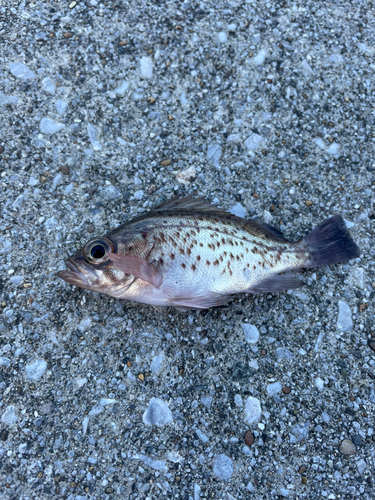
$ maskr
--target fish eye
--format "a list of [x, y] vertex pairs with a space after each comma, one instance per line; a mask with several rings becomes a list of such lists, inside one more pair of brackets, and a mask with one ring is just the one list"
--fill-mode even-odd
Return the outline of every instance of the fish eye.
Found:
[[99, 259], [103, 257], [105, 255], [106, 251], [105, 247], [101, 244], [98, 244], [93, 247], [92, 247], [90, 251], [90, 255], [92, 259]]
[[88, 242], [85, 246], [83, 250], [83, 254], [87, 261], [93, 264], [100, 264], [108, 260], [108, 253], [113, 251], [113, 245], [111, 241], [106, 238], [102, 238], [100, 239], [92, 240]]

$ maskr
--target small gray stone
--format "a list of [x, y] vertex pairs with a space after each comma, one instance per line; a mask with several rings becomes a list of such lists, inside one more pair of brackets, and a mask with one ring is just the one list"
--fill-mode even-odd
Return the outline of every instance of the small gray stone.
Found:
[[262, 410], [261, 408], [260, 401], [256, 398], [249, 396], [247, 399], [245, 406], [245, 418], [247, 422], [251, 425], [258, 422], [262, 414]]
[[221, 146], [217, 144], [212, 144], [214, 145], [209, 145], [207, 151], [207, 156], [209, 160], [210, 160], [217, 169], [219, 168], [219, 161], [221, 156], [222, 150]]
[[220, 43], [226, 43], [227, 41], [227, 36], [225, 32], [220, 32], [218, 35], [218, 39]]
[[47, 368], [47, 364], [45, 360], [41, 359], [37, 359], [37, 360], [30, 364], [26, 365], [25, 370], [27, 380], [28, 379], [34, 381], [39, 381], [43, 376]]
[[165, 461], [159, 460], [155, 460], [142, 454], [137, 454], [132, 458], [140, 460], [147, 466], [155, 470], [160, 471], [167, 472], [168, 468]]
[[116, 88], [115, 87], [114, 92], [118, 95], [122, 96], [125, 95], [125, 94], [128, 89], [130, 85], [129, 82], [123, 81], [122, 81], [120, 85]]
[[10, 366], [11, 362], [11, 360], [9, 358], [5, 357], [0, 357], [0, 366], [6, 367], [6, 368]]
[[202, 396], [201, 399], [202, 404], [208, 409], [211, 407], [212, 401], [213, 398], [210, 396]]
[[196, 433], [198, 437], [203, 443], [207, 443], [209, 440], [208, 436], [204, 434], [201, 430], [197, 429], [196, 432]]
[[111, 201], [119, 199], [122, 196], [120, 192], [116, 187], [111, 184], [109, 184], [99, 189], [99, 193], [104, 200]]
[[338, 304], [339, 308], [339, 311], [337, 321], [337, 327], [340, 332], [344, 332], [351, 331], [353, 326], [352, 315], [352, 313], [347, 303], [343, 301], [339, 300]]
[[50, 94], [54, 94], [56, 90], [56, 86], [52, 79], [49, 77], [47, 77], [42, 80], [42, 83], [44, 87]]
[[95, 152], [96, 151], [100, 151], [102, 148], [102, 146], [98, 139], [99, 133], [98, 129], [91, 124], [87, 124], [87, 130], [89, 138], [90, 141]]
[[257, 66], [263, 65], [263, 64], [265, 61], [267, 54], [266, 50], [263, 49], [262, 48], [254, 58], [253, 61], [256, 67]]
[[281, 383], [279, 382], [273, 382], [275, 383], [268, 384], [266, 388], [268, 395], [273, 396], [274, 396], [281, 391], [282, 387]]
[[137, 200], [142, 200], [142, 199], [144, 195], [144, 191], [143, 190], [139, 190], [134, 193], [134, 198]]
[[[309, 424], [308, 422], [304, 423], [299, 423], [294, 425], [291, 430], [291, 434], [294, 436], [296, 441], [298, 442], [304, 439], [308, 436]], [[291, 440], [292, 443], [295, 440]]]
[[4, 106], [8, 104], [15, 105], [18, 103], [19, 99], [18, 97], [14, 96], [10, 96], [6, 95], [0, 91], [0, 106], [4, 105]]
[[9, 64], [9, 68], [12, 74], [17, 78], [24, 79], [22, 80], [34, 79], [36, 75], [35, 74], [34, 72], [29, 69], [26, 65], [21, 62], [14, 62], [16, 63], [11, 63]]
[[356, 446], [348, 439], [344, 439], [341, 443], [339, 449], [339, 450], [343, 455], [347, 455], [347, 456], [351, 455], [355, 455], [357, 451]]
[[293, 359], [293, 354], [289, 349], [280, 347], [278, 348], [276, 348], [276, 358], [279, 362], [282, 359]]
[[47, 117], [43, 117], [40, 123], [40, 131], [44, 134], [52, 135], [60, 131], [65, 128], [65, 124], [57, 122]]
[[218, 455], [214, 463], [213, 468], [214, 473], [217, 478], [221, 480], [229, 480], [231, 477], [233, 473], [233, 464], [231, 459], [225, 455], [223, 454], [219, 454], [221, 455]]
[[18, 419], [16, 412], [15, 406], [12, 405], [7, 407], [6, 408], [1, 418], [1, 421], [5, 424], [9, 426], [11, 426], [17, 423]]
[[143, 415], [143, 422], [147, 425], [154, 425], [161, 426], [173, 422], [172, 414], [169, 408], [165, 402], [161, 399], [157, 398], [152, 398], [147, 409]]
[[252, 133], [245, 141], [245, 145], [247, 148], [248, 149], [252, 151], [256, 149], [257, 149], [260, 144], [264, 139], [261, 135], [254, 133]]
[[148, 79], [152, 79], [153, 73], [153, 63], [151, 58], [147, 56], [143, 56], [140, 60], [140, 72], [143, 77]]
[[235, 205], [230, 208], [229, 212], [238, 217], [244, 218], [245, 216], [247, 211], [245, 207], [244, 207], [239, 203], [237, 202]]
[[356, 462], [357, 469], [359, 474], [361, 474], [366, 470], [367, 466], [366, 462], [362, 459], [361, 459]]
[[68, 103], [65, 101], [59, 99], [59, 100], [56, 101], [55, 106], [57, 113], [62, 114], [60, 115], [64, 114], [68, 106]]
[[243, 401], [241, 395], [237, 394], [236, 394], [234, 398], [234, 401], [237, 407], [242, 407], [243, 405]]
[[162, 351], [159, 355], [155, 356], [154, 357], [151, 364], [151, 370], [153, 373], [157, 373], [160, 370], [162, 362], [164, 358], [164, 354]]
[[249, 343], [254, 344], [258, 342], [260, 334], [259, 331], [256, 326], [246, 323], [245, 323], [241, 325], [245, 336], [245, 340]]

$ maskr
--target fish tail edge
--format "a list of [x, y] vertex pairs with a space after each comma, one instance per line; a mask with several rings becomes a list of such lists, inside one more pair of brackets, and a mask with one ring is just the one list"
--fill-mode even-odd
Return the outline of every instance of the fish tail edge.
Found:
[[344, 262], [359, 257], [360, 252], [358, 247], [349, 234], [342, 215], [334, 215], [315, 228], [312, 232], [305, 236], [303, 240], [309, 251], [309, 258], [306, 267], [312, 268]]

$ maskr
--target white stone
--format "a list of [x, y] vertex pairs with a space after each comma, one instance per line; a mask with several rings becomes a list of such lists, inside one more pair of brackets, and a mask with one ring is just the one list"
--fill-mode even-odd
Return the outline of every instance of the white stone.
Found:
[[238, 201], [236, 204], [231, 207], [229, 211], [230, 213], [239, 217], [244, 218], [246, 214], [247, 211], [245, 207], [243, 207]]
[[366, 463], [363, 459], [361, 459], [356, 462], [357, 469], [359, 474], [362, 474], [365, 470], [367, 468], [367, 464]]
[[65, 128], [65, 124], [57, 122], [54, 120], [47, 117], [43, 117], [40, 123], [40, 131], [44, 134], [52, 135], [60, 131]]
[[33, 187], [39, 184], [39, 179], [36, 178], [31, 176], [29, 179], [28, 184], [29, 185]]
[[207, 155], [208, 159], [212, 162], [215, 167], [218, 168], [219, 166], [219, 161], [221, 156], [222, 150], [221, 146], [217, 144], [212, 144], [214, 145], [209, 145], [207, 151]]
[[191, 181], [195, 179], [196, 175], [196, 171], [194, 167], [189, 167], [189, 168], [183, 171], [179, 171], [176, 176], [177, 181], [182, 184], [184, 185], [188, 185]]
[[249, 343], [254, 344], [258, 342], [260, 335], [259, 331], [256, 326], [246, 323], [245, 323], [241, 325], [245, 336], [245, 340]]
[[258, 422], [262, 414], [262, 410], [261, 408], [260, 401], [256, 398], [249, 396], [246, 402], [245, 407], [245, 418], [248, 424], [252, 425], [253, 424]]
[[89, 421], [89, 417], [85, 417], [82, 422], [83, 431], [83, 435], [86, 435], [88, 427]]
[[99, 133], [98, 129], [91, 124], [89, 123], [87, 126], [87, 130], [89, 138], [90, 141], [95, 152], [96, 151], [100, 151], [102, 148], [102, 146], [98, 139]]
[[353, 326], [352, 315], [352, 313], [347, 303], [343, 301], [339, 300], [338, 304], [339, 308], [339, 311], [337, 321], [337, 327], [339, 331], [344, 332], [351, 331]]
[[340, 145], [335, 142], [334, 142], [328, 147], [327, 151], [329, 154], [334, 155], [338, 154], [338, 153], [340, 150]]
[[121, 197], [121, 193], [116, 187], [111, 184], [102, 187], [99, 189], [100, 195], [101, 193], [102, 198], [108, 201], [112, 201], [120, 198]]
[[245, 143], [244, 143], [248, 150], [252, 151], [256, 149], [261, 143], [264, 139], [261, 135], [254, 133], [252, 133], [245, 141]]
[[281, 383], [279, 382], [273, 382], [275, 383], [268, 384], [266, 388], [267, 392], [269, 396], [274, 396], [281, 391], [282, 387]]
[[234, 398], [234, 401], [237, 407], [242, 407], [243, 405], [243, 401], [241, 395], [237, 394], [236, 394]]
[[232, 134], [227, 137], [226, 142], [229, 143], [236, 143], [240, 142], [241, 136], [240, 132], [235, 134]]
[[188, 106], [189, 104], [189, 102], [187, 98], [186, 99], [186, 94], [184, 93], [183, 92], [180, 96], [180, 102], [182, 106]]
[[128, 89], [130, 85], [130, 83], [126, 81], [122, 81], [120, 85], [116, 88], [114, 90], [115, 93], [121, 96], [125, 95], [125, 94]]
[[213, 398], [210, 396], [202, 396], [201, 399], [202, 404], [207, 408], [209, 409], [211, 406]]
[[12, 405], [7, 407], [6, 408], [1, 418], [1, 421], [5, 424], [11, 426], [15, 424], [18, 420], [18, 418], [16, 412], [15, 406]]
[[112, 398], [102, 398], [100, 401], [100, 406], [106, 406], [114, 404], [118, 401]]
[[56, 86], [52, 79], [49, 77], [47, 77], [42, 80], [42, 83], [44, 87], [50, 94], [54, 94], [56, 90]]
[[203, 443], [207, 443], [209, 440], [208, 436], [205, 434], [199, 429], [198, 430], [197, 428], [196, 433], [198, 437]]
[[196, 482], [194, 485], [194, 500], [200, 500], [201, 489], [199, 485]]
[[151, 364], [151, 371], [154, 373], [158, 373], [161, 367], [162, 362], [164, 358], [164, 353], [162, 352], [158, 355], [154, 356], [154, 357]]
[[233, 464], [231, 459], [225, 455], [223, 454], [219, 454], [221, 455], [218, 455], [214, 463], [213, 468], [214, 473], [217, 478], [221, 480], [229, 480], [231, 477], [233, 473]]
[[166, 472], [168, 471], [168, 467], [167, 467], [165, 462], [161, 460], [155, 460], [142, 454], [137, 454], [132, 458], [140, 460], [147, 466], [155, 470], [160, 471]]
[[18, 104], [19, 98], [15, 96], [10, 96], [6, 95], [0, 91], [0, 106], [9, 104], [14, 105]]
[[87, 383], [88, 379], [85, 377], [83, 378], [76, 378], [75, 381], [75, 389], [78, 389], [82, 387]]
[[5, 357], [0, 357], [0, 366], [6, 367], [6, 368], [10, 366], [11, 362], [11, 360], [9, 358]]
[[56, 101], [55, 106], [57, 113], [62, 114], [60, 115], [64, 114], [68, 106], [68, 103], [65, 101], [59, 99], [59, 100]]
[[61, 174], [57, 173], [53, 180], [53, 189], [57, 189], [56, 188], [60, 182], [61, 182], [63, 178]]
[[329, 61], [335, 64], [342, 64], [344, 60], [342, 55], [337, 53], [329, 56]]
[[324, 380], [319, 377], [317, 377], [314, 382], [316, 387], [320, 390], [323, 390], [324, 386]]
[[135, 192], [134, 197], [137, 200], [142, 200], [142, 199], [144, 195], [144, 191], [143, 190], [139, 190]]
[[148, 79], [152, 79], [153, 73], [153, 63], [151, 58], [147, 56], [143, 56], [140, 60], [140, 72], [143, 77]]
[[227, 41], [227, 36], [225, 32], [220, 32], [218, 35], [218, 39], [220, 43], [226, 43]]
[[262, 65], [265, 61], [267, 54], [267, 52], [263, 49], [262, 48], [254, 58], [253, 61], [256, 66], [258, 66]]
[[276, 357], [279, 362], [282, 359], [291, 359], [293, 358], [293, 354], [289, 349], [280, 347], [278, 348], [276, 348]]
[[320, 148], [324, 150], [326, 146], [325, 145], [324, 141], [320, 138], [315, 138], [314, 141], [316, 145]]
[[22, 80], [32, 79], [36, 76], [34, 72], [29, 69], [26, 65], [21, 62], [16, 62], [14, 63], [10, 63], [9, 66], [11, 73], [17, 78], [24, 79]]
[[34, 381], [39, 381], [43, 376], [47, 368], [47, 364], [45, 360], [41, 359], [37, 359], [37, 360], [30, 364], [26, 365], [25, 370], [27, 380], [28, 379]]
[[147, 425], [155, 425], [159, 426], [167, 424], [173, 422], [172, 414], [169, 408], [166, 403], [162, 399], [156, 398], [152, 398], [147, 409], [143, 415], [143, 422]]

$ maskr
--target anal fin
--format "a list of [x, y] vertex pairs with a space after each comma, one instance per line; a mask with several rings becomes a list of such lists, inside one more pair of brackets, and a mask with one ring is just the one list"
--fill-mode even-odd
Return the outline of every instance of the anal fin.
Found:
[[261, 293], [274, 293], [290, 289], [294, 289], [302, 287], [306, 284], [290, 272], [278, 275], [273, 275], [267, 278], [252, 286], [244, 292], [256, 294]]
[[234, 298], [230, 295], [220, 294], [211, 293], [209, 294], [196, 294], [190, 297], [184, 296], [175, 296], [170, 299], [169, 305], [173, 307], [177, 307], [193, 309], [200, 309], [200, 310], [221, 306], [226, 304]]

